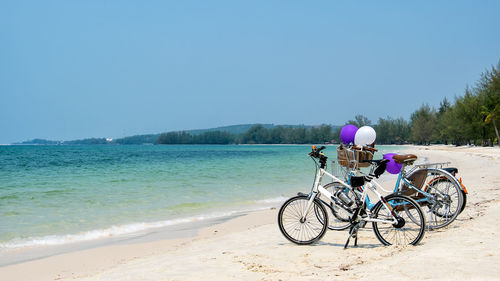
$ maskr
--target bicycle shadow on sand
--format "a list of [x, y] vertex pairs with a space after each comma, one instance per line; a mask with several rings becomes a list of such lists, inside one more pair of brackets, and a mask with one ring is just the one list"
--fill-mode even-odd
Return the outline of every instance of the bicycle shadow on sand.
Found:
[[[354, 247], [354, 239], [351, 239], [351, 240], [349, 244], [346, 249], [353, 248], [370, 249], [375, 248], [384, 247], [384, 245], [378, 243], [374, 244], [369, 243], [365, 244], [358, 240], [358, 244]], [[311, 246], [328, 246], [339, 247], [343, 249], [345, 246], [345, 242], [343, 243], [335, 243], [329, 242], [319, 241], [313, 245]]]
[[[345, 243], [346, 242], [342, 243], [326, 242], [322, 241], [319, 241], [312, 244], [304, 245], [298, 245], [291, 243], [284, 242], [277, 244], [280, 246], [293, 245], [297, 246], [314, 247], [335, 247], [344, 249]], [[354, 241], [352, 238], [351, 240], [347, 248], [347, 249], [352, 248], [371, 249], [375, 248], [386, 247], [383, 245], [378, 243], [374, 244], [364, 244], [359, 241], [358, 242], [357, 246], [354, 246]]]

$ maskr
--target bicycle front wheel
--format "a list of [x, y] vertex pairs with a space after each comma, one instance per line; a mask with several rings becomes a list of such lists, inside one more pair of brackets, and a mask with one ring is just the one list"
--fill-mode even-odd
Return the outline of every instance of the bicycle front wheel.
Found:
[[328, 217], [324, 206], [318, 200], [314, 200], [312, 205], [307, 211], [306, 209], [309, 199], [306, 195], [300, 195], [288, 199], [281, 207], [278, 214], [278, 224], [281, 232], [291, 242], [301, 245], [311, 244], [322, 238], [326, 231], [328, 223]]
[[[409, 197], [401, 195], [397, 195], [391, 194], [385, 198], [390, 208], [388, 207], [380, 201], [372, 208], [372, 218], [387, 221], [385, 222], [373, 222], [372, 225], [376, 236], [383, 245], [415, 245], [419, 243], [424, 236], [425, 230], [425, 218], [423, 213], [417, 202]], [[390, 209], [394, 212], [397, 219], [397, 223], [393, 223], [393, 217]]]

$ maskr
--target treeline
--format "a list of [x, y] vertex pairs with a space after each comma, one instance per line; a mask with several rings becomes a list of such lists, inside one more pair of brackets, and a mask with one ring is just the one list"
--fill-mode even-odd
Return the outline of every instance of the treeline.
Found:
[[[232, 134], [225, 132], [218, 131], [208, 132], [198, 135], [194, 135], [187, 132], [172, 132], [161, 134], [155, 144], [307, 144], [336, 143], [340, 142], [340, 133], [341, 127], [334, 127], [327, 125], [323, 125], [315, 127], [295, 127], [277, 126], [273, 128], [266, 128], [261, 125], [254, 125], [245, 134]], [[366, 125], [371, 125], [377, 131], [377, 144], [399, 144], [408, 143], [410, 138], [410, 126], [408, 122], [402, 118], [397, 119], [385, 118], [380, 118], [378, 124], [373, 124], [365, 117], [361, 115], [357, 115], [354, 120], [350, 120], [345, 124], [353, 124], [359, 127]]]
[[197, 135], [193, 135], [187, 132], [181, 131], [183, 132], [171, 132], [160, 134], [155, 143], [158, 144], [230, 144], [235, 143], [235, 136], [227, 132], [217, 131], [213, 131], [207, 132]]
[[334, 133], [330, 125], [323, 125], [316, 127], [307, 128], [303, 127], [296, 127], [294, 128], [290, 127], [278, 126], [274, 128], [267, 129], [259, 125], [255, 125], [241, 136], [240, 143], [247, 144], [298, 144], [331, 142]]
[[149, 134], [145, 135], [138, 135], [115, 139], [111, 142], [114, 144], [150, 144], [155, 143], [158, 138], [159, 138], [160, 134]]
[[206, 132], [198, 135], [189, 134], [188, 132], [172, 132], [161, 134], [155, 143], [160, 144], [293, 144], [320, 143], [331, 142], [334, 132], [331, 126], [327, 125], [322, 125], [318, 127], [307, 128], [305, 127], [297, 127], [277, 126], [273, 128], [266, 128], [261, 125], [254, 125], [249, 130], [242, 134], [231, 134], [227, 132], [217, 131]]
[[107, 138], [90, 138], [86, 139], [77, 140], [69, 141], [65, 141], [60, 144], [69, 145], [99, 145], [108, 144], [108, 141], [105, 139]]

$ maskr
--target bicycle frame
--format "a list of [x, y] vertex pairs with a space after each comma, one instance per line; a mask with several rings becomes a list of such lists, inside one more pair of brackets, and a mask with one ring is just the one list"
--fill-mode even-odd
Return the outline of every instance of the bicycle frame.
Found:
[[[319, 168], [317, 172], [315, 181], [312, 189], [309, 195], [309, 200], [306, 207], [306, 211], [303, 217], [304, 219], [309, 212], [314, 201], [319, 192], [326, 197], [335, 204], [335, 203], [332, 199], [333, 195], [321, 185], [321, 181], [324, 175], [340, 183], [347, 188], [352, 189], [352, 187], [343, 181], [328, 172], [322, 168]], [[375, 193], [382, 203], [391, 214], [392, 220], [384, 220], [367, 217], [360, 217], [360, 220], [368, 222], [372, 222], [387, 223], [395, 224], [398, 222], [396, 216], [393, 211], [391, 207], [381, 194], [377, 191], [377, 187], [382, 188], [378, 183], [370, 181], [366, 183], [366, 188], [363, 188], [363, 192], [360, 199], [363, 204], [360, 208], [364, 208], [368, 198], [367, 193], [368, 189]], [[351, 210], [346, 210], [351, 213]]]
[[[402, 169], [398, 175], [398, 178], [395, 185], [394, 192], [396, 192], [397, 191], [399, 186], [400, 186], [401, 181], [406, 184], [411, 188], [418, 192], [419, 193], [423, 194], [425, 197], [426, 198], [419, 199], [413, 198], [419, 203], [425, 201], [429, 201], [432, 196], [432, 195], [412, 185], [410, 181], [409, 181], [404, 177], [402, 176], [403, 172], [404, 169]], [[427, 187], [430, 183], [430, 182], [425, 186]]]

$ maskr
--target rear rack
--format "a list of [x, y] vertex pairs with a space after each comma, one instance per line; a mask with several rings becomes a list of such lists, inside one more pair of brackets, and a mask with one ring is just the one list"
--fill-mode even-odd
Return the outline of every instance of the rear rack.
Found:
[[443, 166], [447, 166], [452, 163], [450, 162], [439, 162], [435, 163], [431, 163], [415, 164], [414, 166], [421, 168], [443, 168]]
[[447, 166], [452, 163], [450, 162], [438, 162], [434, 163], [429, 163], [415, 164], [411, 166], [411, 168], [405, 171], [405, 175], [403, 176], [408, 176], [410, 175], [415, 171], [419, 169], [425, 169], [430, 168], [441, 169], [445, 166]]

